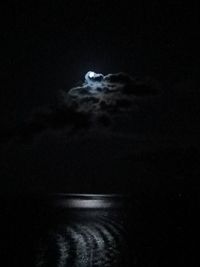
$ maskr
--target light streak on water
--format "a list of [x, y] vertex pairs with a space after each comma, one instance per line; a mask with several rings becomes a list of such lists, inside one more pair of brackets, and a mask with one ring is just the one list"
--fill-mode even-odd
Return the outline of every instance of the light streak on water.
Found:
[[126, 232], [124, 223], [117, 209], [112, 209], [112, 207], [116, 207], [114, 203], [117, 197], [100, 195], [71, 195], [67, 197], [63, 196], [65, 200], [58, 202], [57, 200], [57, 206], [60, 202], [61, 207], [67, 207], [66, 209], [73, 213], [72, 220], [68, 214], [68, 221], [59, 223], [55, 226], [43, 237], [41, 237], [35, 265], [37, 267], [51, 267], [49, 266], [60, 267], [68, 266], [73, 267], [101, 267], [105, 266], [109, 267], [116, 266], [126, 266], [127, 258], [126, 254], [127, 250], [126, 237], [125, 239]]

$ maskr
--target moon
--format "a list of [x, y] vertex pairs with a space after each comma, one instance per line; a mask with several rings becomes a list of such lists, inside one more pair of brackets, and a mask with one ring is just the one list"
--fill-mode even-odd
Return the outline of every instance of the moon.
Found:
[[91, 71], [90, 71], [88, 75], [89, 75], [90, 78], [93, 78], [95, 75], [95, 73]]

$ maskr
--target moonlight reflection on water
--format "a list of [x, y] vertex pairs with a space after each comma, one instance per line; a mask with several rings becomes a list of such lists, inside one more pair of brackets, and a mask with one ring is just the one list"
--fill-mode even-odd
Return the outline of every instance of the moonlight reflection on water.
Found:
[[60, 223], [50, 230], [46, 235], [41, 238], [37, 254], [36, 265], [37, 267], [56, 266], [75, 266], [79, 267], [106, 266], [126, 266], [127, 256], [126, 254], [127, 250], [125, 239], [125, 230], [123, 221], [116, 210], [89, 209], [91, 210], [74, 211], [67, 223]]
[[[1, 216], [1, 226], [0, 252], [8, 266], [17, 266], [44, 267], [64, 267], [68, 266], [73, 267], [104, 267], [155, 266], [171, 266], [177, 263], [176, 266], [182, 266], [184, 261], [184, 254], [182, 248], [183, 227], [179, 211], [180, 209], [184, 210], [180, 203], [180, 197], [172, 194], [169, 196], [159, 195], [147, 197], [144, 194], [143, 199], [119, 197], [114, 196], [108, 197], [96, 195], [73, 196], [59, 195], [55, 197], [41, 196], [37, 197], [33, 196], [16, 197], [9, 199], [2, 199]], [[112, 203], [114, 206], [92, 207], [87, 204], [87, 208], [76, 206], [83, 200], [88, 200], [92, 198], [104, 203]], [[76, 203], [75, 208], [73, 201], [74, 199], [81, 201]]]

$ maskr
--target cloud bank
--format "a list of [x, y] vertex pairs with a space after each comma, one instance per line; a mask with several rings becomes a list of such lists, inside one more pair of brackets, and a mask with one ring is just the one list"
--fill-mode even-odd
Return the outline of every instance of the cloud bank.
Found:
[[132, 114], [132, 117], [137, 112], [139, 99], [156, 96], [160, 94], [160, 89], [158, 85], [155, 81], [149, 79], [143, 80], [138, 80], [133, 78], [125, 73], [108, 74], [108, 75], [99, 74], [89, 71], [85, 76], [85, 82], [81, 86], [75, 87], [66, 92], [62, 92], [62, 99], [63, 103], [71, 109], [82, 114], [89, 114], [93, 126], [98, 122], [105, 126], [109, 126], [114, 122], [116, 118], [122, 117], [126, 118]]
[[[85, 82], [82, 86], [73, 88], [66, 93], [65, 98], [65, 103], [70, 106], [75, 108], [77, 110], [84, 112], [101, 112], [105, 111], [105, 110], [109, 112], [114, 111], [119, 112], [124, 110], [128, 110], [134, 105], [134, 101], [136, 97], [154, 96], [159, 93], [159, 88], [155, 82], [149, 80], [143, 81], [139, 81], [124, 73], [110, 74], [104, 76], [90, 71], [86, 74], [85, 78]], [[90, 78], [91, 73], [92, 73], [92, 77]]]
[[71, 88], [70, 90], [61, 90], [59, 100], [56, 105], [38, 109], [34, 111], [29, 119], [21, 126], [1, 134], [1, 140], [5, 141], [6, 137], [9, 139], [15, 137], [25, 140], [30, 137], [33, 137], [46, 131], [59, 131], [65, 130], [72, 134], [79, 132], [81, 130], [100, 128], [110, 130], [114, 129], [126, 130], [135, 124], [133, 120], [140, 114], [139, 107], [142, 100], [150, 97], [154, 97], [160, 94], [160, 89], [157, 83], [151, 79], [141, 80], [135, 79], [125, 73], [107, 74], [108, 75], [98, 74], [91, 71], [85, 74], [85, 79], [81, 85], [81, 86]]
[[[178, 186], [180, 177], [196, 177], [199, 173], [198, 148], [200, 147], [197, 131], [194, 131], [199, 111], [199, 104], [196, 98], [198, 90], [194, 89], [191, 95], [191, 86], [182, 85], [178, 88], [170, 88], [170, 90], [161, 90], [157, 83], [149, 79], [140, 80], [123, 73], [103, 75], [92, 72], [86, 74], [85, 79], [81, 85], [61, 92], [59, 100], [56, 105], [43, 108], [34, 112], [30, 118], [22, 125], [9, 132], [9, 135], [5, 133], [1, 147], [0, 175], [4, 180], [3, 190], [9, 192], [12, 187], [16, 191], [35, 190], [59, 192], [119, 192], [133, 190], [137, 191], [150, 190], [157, 190], [158, 186], [164, 190], [168, 186], [170, 190], [174, 187], [174, 182]], [[189, 95], [192, 100], [193, 106], [187, 100]], [[4, 144], [6, 136], [11, 142]], [[197, 150], [190, 149], [197, 146]]]

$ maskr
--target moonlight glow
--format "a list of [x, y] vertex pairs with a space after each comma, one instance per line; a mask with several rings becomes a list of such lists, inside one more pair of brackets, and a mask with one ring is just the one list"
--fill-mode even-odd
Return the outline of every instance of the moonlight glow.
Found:
[[92, 71], [88, 71], [85, 76], [85, 82], [88, 84], [90, 84], [94, 82], [96, 73]]
[[95, 76], [95, 73], [91, 71], [89, 73], [89, 77], [92, 78]]
[[95, 85], [96, 83], [96, 85], [102, 82], [104, 77], [103, 74], [99, 74], [92, 71], [88, 71], [85, 76], [85, 81], [87, 85], [88, 83], [91, 87], [91, 85]]

